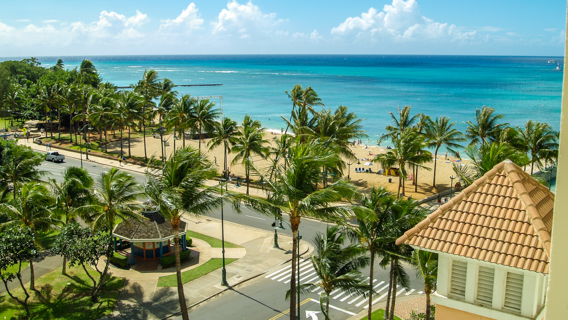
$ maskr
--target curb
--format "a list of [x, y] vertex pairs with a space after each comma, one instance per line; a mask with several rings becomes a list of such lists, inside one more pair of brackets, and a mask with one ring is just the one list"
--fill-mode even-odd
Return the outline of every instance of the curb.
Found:
[[[187, 307], [188, 310], [193, 308], [227, 291], [244, 283], [254, 279], [265, 274], [269, 271], [267, 270], [251, 276], [238, 282], [237, 283], [226, 288], [216, 293], [197, 302]], [[180, 312], [175, 313], [161, 319], [161, 320], [165, 320], [181, 314], [181, 310]], [[307, 249], [303, 252], [299, 254], [300, 256], [305, 254], [310, 251], [310, 247], [308, 245], [308, 249]], [[291, 258], [277, 265], [278, 266], [285, 264], [291, 261], [293, 259]]]

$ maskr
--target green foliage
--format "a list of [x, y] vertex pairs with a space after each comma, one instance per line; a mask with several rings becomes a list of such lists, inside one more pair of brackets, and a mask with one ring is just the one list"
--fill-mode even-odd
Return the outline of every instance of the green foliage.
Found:
[[116, 266], [124, 269], [128, 268], [128, 258], [125, 256], [118, 253], [114, 252], [113, 256], [110, 259], [110, 263]]
[[21, 61], [15, 61], [11, 60], [2, 62], [0, 63], [0, 67], [1, 67], [9, 72], [9, 76], [15, 79], [19, 82], [29, 81], [32, 83], [36, 83], [42, 76], [49, 71], [45, 68], [41, 67], [41, 63], [39, 63], [35, 57], [30, 59], [25, 59]]
[[[383, 309], [379, 309], [375, 311], [372, 314], [371, 320], [384, 320], [385, 312], [385, 310]], [[394, 319], [397, 320], [402, 320], [402, 319], [396, 316], [394, 316]], [[369, 317], [365, 317], [360, 320], [367, 320], [368, 318]]]
[[44, 160], [44, 155], [33, 151], [30, 147], [22, 145], [17, 145], [15, 141], [11, 140], [9, 141], [0, 141], [0, 183], [11, 184], [14, 186], [14, 194], [17, 194], [18, 184], [31, 181], [37, 181], [43, 176], [45, 172], [38, 169], [38, 168]]
[[[413, 309], [408, 320], [425, 320], [426, 318], [426, 314], [422, 312], [420, 313], [419, 313], [414, 310]], [[435, 312], [436, 306], [434, 305], [433, 304], [430, 308], [430, 320], [435, 320]]]
[[[199, 278], [222, 267], [222, 263], [223, 263], [221, 258], [213, 258], [206, 262], [202, 265], [192, 269], [185, 271], [181, 273], [182, 283], [185, 284], [191, 281]], [[165, 276], [159, 278], [157, 286], [160, 287], [177, 287], [177, 279], [175, 274]], [[239, 259], [225, 259], [226, 265], [227, 265]]]
[[[175, 264], [176, 262], [175, 258], [175, 254], [170, 254], [172, 255], [165, 256], [159, 259], [163, 269], [168, 268]], [[180, 261], [184, 261], [186, 259], [190, 258], [191, 250], [185, 250], [180, 253]]]

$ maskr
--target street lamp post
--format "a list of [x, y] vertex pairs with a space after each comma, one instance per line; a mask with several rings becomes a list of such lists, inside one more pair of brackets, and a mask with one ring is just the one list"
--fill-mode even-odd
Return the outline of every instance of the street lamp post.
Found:
[[[80, 141], [80, 154], [81, 168], [83, 168], [82, 151], [82, 140], [85, 140], [86, 136], [84, 137], [80, 137], [83, 139], [81, 140]], [[91, 130], [92, 128], [90, 124], [88, 124], [79, 129], [79, 132], [84, 134], [83, 132], [85, 128], [88, 128], [88, 130]], [[86, 160], [88, 160], [88, 155], [87, 153], [86, 155]], [[87, 152], [87, 150], [86, 149], [86, 154]]]
[[[222, 231], [222, 257], [223, 261], [222, 274], [222, 278], [221, 285], [225, 286], [229, 286], [226, 279], [225, 257], [224, 234], [224, 201], [222, 201], [221, 208]], [[223, 185], [221, 185], [221, 199], [223, 196]], [[225, 181], [225, 179], [221, 179], [220, 185], [221, 184]]]
[[453, 180], [457, 178], [458, 177], [454, 177], [453, 175], [451, 176], [450, 177], [451, 181], [450, 190], [450, 200], [453, 196]]
[[354, 165], [354, 161], [352, 162], [348, 162], [348, 180], [350, 180], [350, 167], [353, 163]]
[[301, 319], [300, 314], [300, 305], [301, 307], [300, 300], [300, 241], [302, 238], [298, 230], [297, 237], [298, 242], [297, 249], [297, 267], [298, 265], [297, 272], [297, 287], [296, 285], [297, 293], [297, 319]]
[[[275, 220], [272, 224], [272, 228], [273, 226], [275, 231], [274, 234], [274, 241], [273, 248], [280, 249], [278, 242], [278, 230], [285, 230], [285, 229], [282, 224], [282, 219], [276, 216], [275, 215]], [[277, 223], [278, 221], [278, 225]]]

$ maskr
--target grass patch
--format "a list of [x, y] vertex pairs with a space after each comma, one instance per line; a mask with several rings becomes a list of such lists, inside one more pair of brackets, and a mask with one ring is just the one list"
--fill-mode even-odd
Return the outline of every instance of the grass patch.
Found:
[[[19, 265], [20, 264], [15, 264], [9, 267], [4, 271], [2, 271], [2, 274], [6, 274], [15, 273], [18, 271]], [[29, 262], [25, 261], [27, 262], [22, 262], [21, 270], [23, 271], [29, 264]]]
[[[196, 238], [205, 241], [211, 245], [211, 247], [216, 248], [221, 248], [222, 246], [222, 241], [219, 239], [211, 237], [206, 235], [191, 231], [187, 230], [187, 235], [192, 238]], [[225, 248], [241, 248], [241, 247], [235, 244], [225, 241]]]
[[[384, 316], [385, 310], [383, 309], [379, 309], [375, 311], [374, 311], [371, 316], [371, 320], [384, 320]], [[402, 319], [398, 317], [395, 314], [394, 319], [397, 320], [402, 320]], [[367, 320], [368, 318], [366, 315], [363, 319], [362, 317], [361, 320]]]
[[[6, 118], [0, 117], [0, 129], [7, 128], [11, 129], [11, 118]], [[13, 123], [15, 128], [16, 127], [21, 128], [25, 122], [21, 121], [14, 120]]]
[[[92, 303], [90, 297], [90, 287], [91, 281], [81, 267], [74, 267], [67, 270], [68, 276], [61, 275], [61, 267], [35, 280], [37, 291], [30, 291], [30, 310], [34, 319], [69, 319], [74, 320], [97, 319], [110, 314], [114, 308], [119, 294], [119, 290], [123, 287], [124, 278], [110, 277], [102, 290], [97, 303]], [[25, 312], [21, 306], [15, 302], [5, 293], [0, 296], [0, 319], [10, 319], [14, 317], [25, 317]], [[12, 291], [19, 297], [24, 297], [22, 289]], [[94, 277], [98, 276], [97, 272], [88, 268], [90, 274]]]
[[[220, 268], [221, 268], [223, 263], [221, 258], [213, 258], [208, 261], [202, 265], [193, 269], [181, 273], [182, 283], [184, 284], [196, 279]], [[160, 277], [158, 283], [157, 287], [177, 287], [176, 273], [168, 276]], [[225, 259], [226, 264], [229, 264], [239, 259]]]

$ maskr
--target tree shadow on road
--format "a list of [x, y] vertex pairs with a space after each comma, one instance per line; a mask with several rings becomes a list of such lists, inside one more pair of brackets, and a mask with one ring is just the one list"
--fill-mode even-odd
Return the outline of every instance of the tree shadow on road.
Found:
[[234, 289], [235, 288], [230, 288], [229, 290], [234, 292], [248, 299], [257, 303], [266, 308], [276, 312], [279, 313], [283, 311], [281, 310], [279, 310], [272, 307], [250, 296], [239, 291]]

